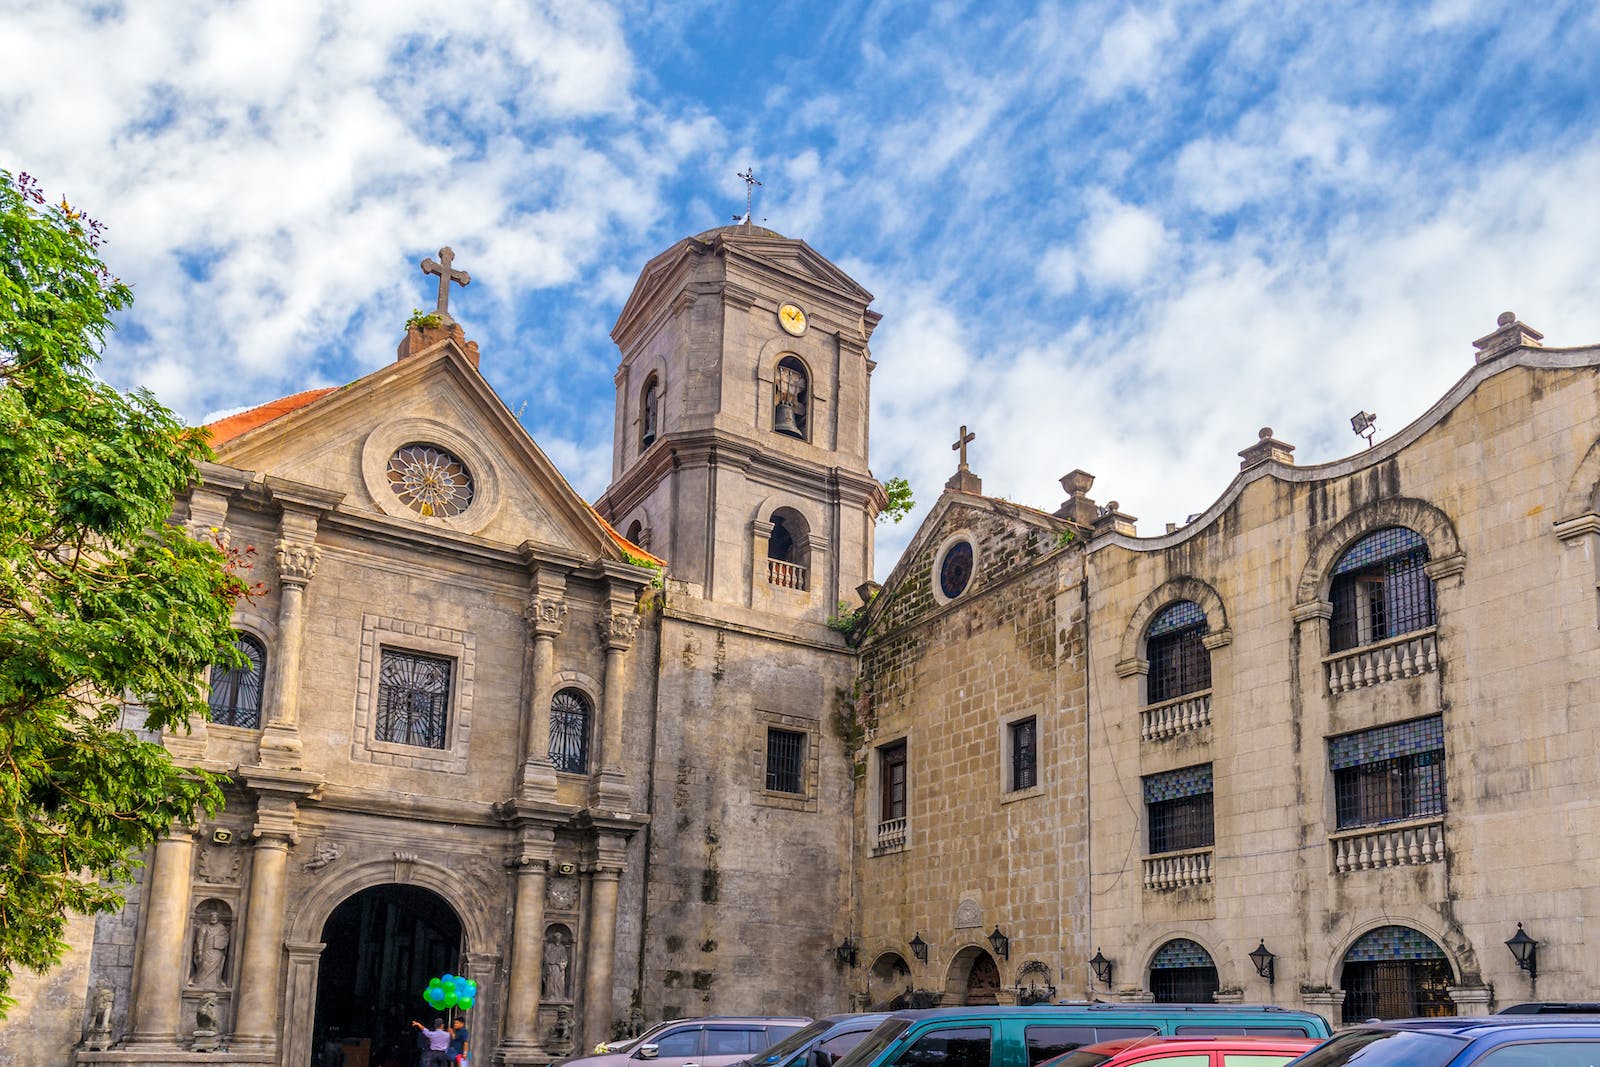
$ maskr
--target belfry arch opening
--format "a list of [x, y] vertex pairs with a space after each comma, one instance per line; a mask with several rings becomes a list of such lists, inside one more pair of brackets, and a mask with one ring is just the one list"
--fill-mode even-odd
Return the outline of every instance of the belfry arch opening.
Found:
[[440, 895], [419, 886], [388, 884], [359, 891], [337, 906], [323, 926], [312, 1041], [312, 1065], [360, 1062], [414, 1064], [417, 1032], [410, 1024], [415, 1019], [431, 1025], [433, 1018], [449, 1015], [430, 1008], [421, 996], [430, 978], [459, 971], [463, 951], [461, 919]]

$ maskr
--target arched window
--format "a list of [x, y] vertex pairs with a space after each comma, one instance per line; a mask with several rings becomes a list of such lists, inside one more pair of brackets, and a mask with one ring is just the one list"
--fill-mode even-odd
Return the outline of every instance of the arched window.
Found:
[[552, 701], [550, 726], [549, 757], [556, 770], [567, 773], [584, 774], [588, 772], [590, 727], [593, 717], [591, 703], [587, 695], [578, 689], [568, 688], [556, 693]]
[[1333, 606], [1329, 651], [1337, 652], [1377, 642], [1432, 626], [1436, 621], [1433, 583], [1424, 570], [1429, 557], [1425, 539], [1405, 527], [1389, 527], [1364, 536], [1348, 549], [1334, 567], [1330, 596]]
[[809, 399], [809, 376], [803, 363], [794, 356], [786, 356], [778, 361], [774, 382], [774, 410], [773, 427], [776, 432], [801, 439], [806, 439], [808, 431]]
[[641, 520], [635, 520], [629, 525], [626, 536], [629, 541], [637, 545], [641, 543], [641, 538], [643, 534], [643, 526]]
[[244, 666], [233, 668], [216, 665], [211, 668], [211, 689], [209, 700], [212, 721], [216, 724], [251, 729], [259, 729], [264, 688], [266, 655], [263, 645], [255, 638], [247, 634], [237, 634], [236, 646], [248, 661]]
[[1377, 928], [1361, 936], [1345, 955], [1340, 982], [1345, 995], [1341, 1014], [1345, 1023], [1358, 1023], [1370, 1018], [1389, 1019], [1423, 1016], [1453, 1016], [1456, 1010], [1447, 990], [1454, 978], [1445, 953], [1430, 938], [1411, 928], [1391, 925]]
[[658, 434], [659, 418], [659, 402], [660, 392], [659, 379], [655, 374], [651, 374], [646, 382], [641, 395], [640, 414], [640, 446], [642, 450], [652, 444]]
[[1161, 610], [1152, 621], [1147, 632], [1146, 655], [1149, 664], [1147, 703], [1154, 704], [1209, 688], [1212, 684], [1209, 654], [1202, 640], [1210, 632], [1206, 616], [1198, 605], [1190, 601], [1178, 601]]
[[802, 515], [790, 508], [779, 508], [770, 516], [772, 530], [768, 538], [768, 583], [785, 588], [803, 590], [808, 589], [807, 574], [809, 559], [809, 527]]
[[1150, 966], [1150, 991], [1157, 1003], [1210, 1003], [1219, 988], [1218, 972], [1212, 957], [1200, 944], [1188, 939], [1178, 938], [1166, 942], [1157, 952]]

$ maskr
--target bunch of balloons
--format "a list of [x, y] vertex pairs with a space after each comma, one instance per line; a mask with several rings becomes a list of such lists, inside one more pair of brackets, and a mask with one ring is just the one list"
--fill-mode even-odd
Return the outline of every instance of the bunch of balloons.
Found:
[[436, 1010], [442, 1010], [453, 1007], [463, 1010], [471, 1009], [475, 1001], [477, 992], [477, 983], [464, 977], [446, 973], [439, 977], [431, 978], [423, 994], [423, 999]]

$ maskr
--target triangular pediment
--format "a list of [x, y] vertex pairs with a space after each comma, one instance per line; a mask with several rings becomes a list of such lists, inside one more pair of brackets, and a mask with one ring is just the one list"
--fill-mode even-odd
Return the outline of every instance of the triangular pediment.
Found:
[[[446, 531], [513, 550], [527, 541], [561, 554], [586, 559], [625, 560], [628, 554], [619, 540], [566, 481], [454, 342], [447, 340], [345, 386], [319, 394], [300, 394], [311, 399], [215, 445], [218, 462], [259, 476], [312, 487], [341, 497], [336, 511], [370, 517], [404, 534]], [[438, 468], [453, 488], [433, 504], [434, 493], [402, 494], [406, 478], [439, 461], [438, 453], [456, 462]]]

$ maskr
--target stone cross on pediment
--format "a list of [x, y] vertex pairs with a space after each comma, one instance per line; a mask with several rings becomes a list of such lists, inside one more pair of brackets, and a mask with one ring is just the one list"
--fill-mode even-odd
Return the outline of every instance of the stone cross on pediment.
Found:
[[959, 451], [959, 468], [964, 469], [968, 468], [967, 445], [975, 440], [976, 434], [969, 432], [967, 425], [961, 425], [959, 439], [951, 446], [953, 451]]
[[436, 312], [445, 325], [453, 325], [455, 321], [448, 311], [449, 287], [452, 281], [464, 287], [470, 283], [470, 275], [465, 270], [456, 270], [452, 268], [454, 254], [452, 249], [447, 246], [438, 251], [439, 261], [426, 257], [420, 265], [423, 272], [428, 275], [437, 275], [439, 279]]

